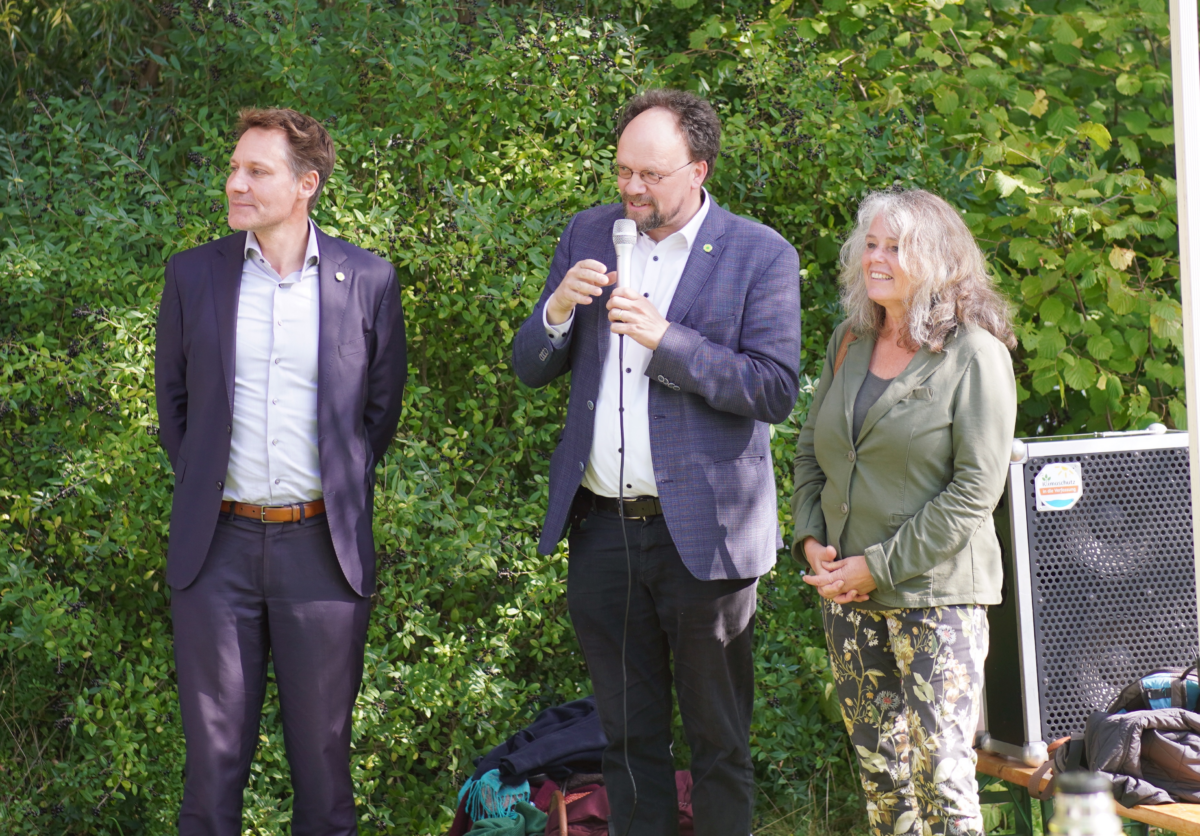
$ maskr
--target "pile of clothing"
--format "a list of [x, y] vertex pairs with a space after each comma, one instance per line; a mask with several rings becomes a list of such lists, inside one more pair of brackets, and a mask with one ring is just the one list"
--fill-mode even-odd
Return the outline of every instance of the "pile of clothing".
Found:
[[[592, 696], [542, 711], [531, 724], [476, 761], [476, 770], [460, 791], [456, 817], [446, 836], [531, 836], [608, 836], [609, 805], [600, 769], [606, 742]], [[691, 812], [691, 776], [687, 771], [676, 774], [680, 813], [680, 836], [690, 836], [693, 832]]]

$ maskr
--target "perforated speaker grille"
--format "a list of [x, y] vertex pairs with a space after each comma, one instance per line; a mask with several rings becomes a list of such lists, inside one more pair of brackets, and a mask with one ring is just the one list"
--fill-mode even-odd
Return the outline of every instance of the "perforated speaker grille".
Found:
[[[1187, 447], [1032, 458], [1025, 464], [1024, 473], [1043, 740], [1047, 742], [1082, 731], [1090, 712], [1104, 709], [1125, 685], [1158, 666], [1189, 665], [1197, 655], [1197, 620], [1188, 452]], [[1070, 510], [1037, 512], [1033, 480], [1044, 465], [1056, 462], [1080, 462], [1083, 476], [1083, 498]]]

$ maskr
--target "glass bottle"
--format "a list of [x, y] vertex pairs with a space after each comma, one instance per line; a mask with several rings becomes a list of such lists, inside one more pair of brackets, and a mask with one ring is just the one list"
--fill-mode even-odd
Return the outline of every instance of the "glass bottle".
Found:
[[1053, 836], [1122, 836], [1121, 822], [1115, 811], [1111, 781], [1096, 773], [1081, 771], [1065, 772], [1058, 776], [1054, 810], [1049, 826], [1049, 833]]

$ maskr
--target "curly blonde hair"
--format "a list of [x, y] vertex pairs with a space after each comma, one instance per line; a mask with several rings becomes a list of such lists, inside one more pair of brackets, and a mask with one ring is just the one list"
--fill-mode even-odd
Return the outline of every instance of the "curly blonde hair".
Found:
[[869, 298], [862, 263], [867, 233], [876, 217], [882, 214], [899, 243], [899, 263], [912, 280], [900, 337], [901, 345], [914, 350], [924, 345], [936, 354], [961, 324], [974, 323], [991, 333], [1011, 350], [1018, 345], [1011, 324], [1011, 313], [1007, 300], [996, 290], [982, 253], [959, 213], [942, 198], [921, 189], [874, 191], [861, 202], [855, 228], [841, 248], [840, 298], [852, 330], [860, 337], [876, 337], [884, 322], [884, 309]]

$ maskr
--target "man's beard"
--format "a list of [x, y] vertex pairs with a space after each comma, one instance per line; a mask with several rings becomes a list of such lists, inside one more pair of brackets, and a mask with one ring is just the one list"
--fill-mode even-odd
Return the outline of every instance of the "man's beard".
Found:
[[[643, 233], [663, 227], [671, 221], [672, 217], [664, 217], [656, 199], [650, 198], [647, 205], [651, 207], [649, 214], [643, 214], [636, 218], [630, 218], [635, 220], [638, 232]], [[622, 200], [627, 206], [630, 201], [629, 197], [622, 193]], [[626, 208], [625, 217], [630, 220], [628, 208]]]

